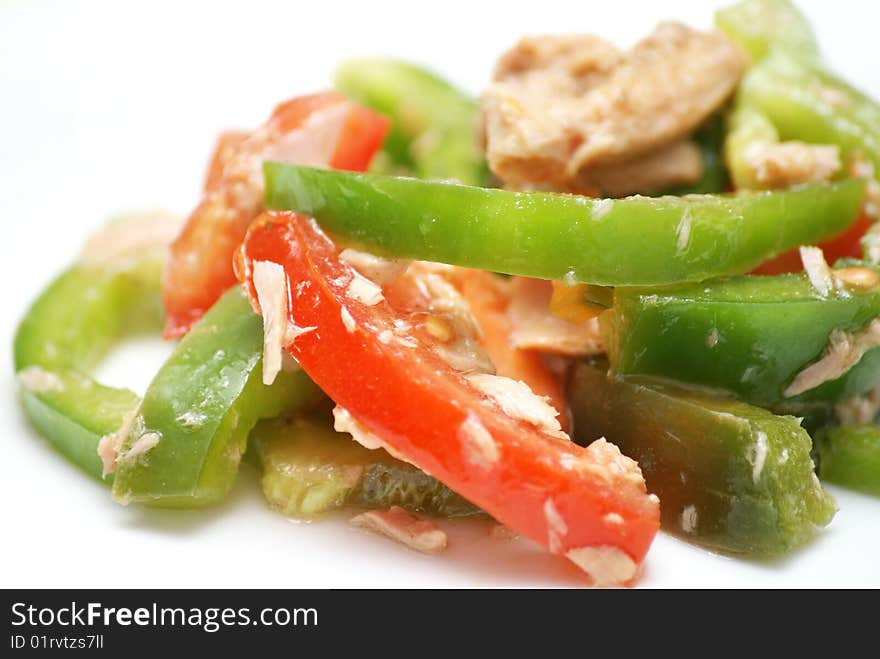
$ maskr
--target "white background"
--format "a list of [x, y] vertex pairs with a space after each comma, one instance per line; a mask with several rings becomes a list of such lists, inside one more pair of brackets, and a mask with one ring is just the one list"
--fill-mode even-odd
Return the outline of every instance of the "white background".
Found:
[[[389, 54], [428, 64], [475, 93], [486, 82], [495, 56], [524, 33], [592, 31], [627, 45], [648, 32], [659, 18], [676, 18], [707, 27], [718, 1], [676, 1], [402, 2], [380, 0], [264, 3], [102, 2], [31, 2], [0, 0], [0, 223], [3, 239], [0, 321], [0, 536], [0, 586], [192, 587], [493, 586], [576, 586], [578, 572], [560, 559], [545, 556], [529, 544], [489, 540], [483, 525], [453, 530], [451, 549], [439, 557], [425, 557], [351, 527], [341, 519], [297, 525], [264, 508], [254, 474], [245, 469], [228, 504], [204, 512], [176, 512], [123, 508], [112, 503], [105, 488], [78, 473], [26, 426], [15, 397], [9, 349], [16, 323], [39, 290], [73, 258], [88, 232], [116, 211], [161, 206], [185, 213], [196, 201], [206, 159], [218, 130], [258, 125], [280, 99], [326, 87], [336, 62], [349, 55]], [[808, 547], [783, 562], [757, 563], [717, 557], [661, 535], [649, 555], [643, 586], [880, 586], [880, 500], [835, 490], [841, 509], [830, 528]], [[880, 46], [877, 41], [878, 9], [874, 2], [800, 0], [817, 31], [830, 64], [858, 86], [880, 98]], [[126, 346], [115, 353], [99, 374], [105, 381], [142, 391], [169, 348], [157, 341]]]

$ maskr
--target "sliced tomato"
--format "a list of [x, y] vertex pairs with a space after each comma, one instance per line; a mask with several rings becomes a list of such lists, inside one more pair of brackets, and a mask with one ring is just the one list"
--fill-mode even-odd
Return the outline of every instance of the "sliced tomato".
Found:
[[[818, 246], [822, 248], [827, 262], [832, 264], [841, 258], [849, 257], [858, 258], [863, 254], [860, 240], [874, 221], [868, 214], [863, 212], [854, 224], [843, 233], [835, 237], [822, 242]], [[791, 250], [765, 262], [751, 272], [751, 274], [766, 275], [774, 275], [802, 271], [803, 267], [798, 250]]]
[[564, 554], [590, 574], [598, 584], [631, 582], [659, 527], [658, 498], [648, 494], [638, 465], [602, 439], [583, 449], [561, 433], [548, 431], [524, 419], [506, 415], [502, 400], [485, 395], [466, 374], [455, 370], [438, 355], [428, 333], [411, 331], [388, 300], [362, 302], [351, 286], [357, 274], [338, 254], [338, 249], [313, 220], [290, 213], [264, 213], [250, 228], [236, 260], [236, 273], [244, 282], [254, 307], [260, 311], [252, 279], [253, 263], [266, 260], [281, 265], [286, 273], [289, 321], [299, 327], [316, 329], [299, 333], [287, 349], [312, 379], [337, 403], [395, 454], [404, 457], [487, 511], [498, 520], [557, 554]]
[[278, 106], [266, 124], [244, 137], [236, 133], [230, 133], [220, 140], [206, 178], [204, 197], [171, 247], [163, 278], [163, 298], [166, 314], [165, 337], [183, 335], [235, 280], [232, 268], [232, 258], [250, 223], [262, 210], [263, 181], [261, 165], [266, 160], [356, 170], [365, 170], [390, 127], [386, 118], [356, 104], [338, 93], [327, 92], [293, 99]]

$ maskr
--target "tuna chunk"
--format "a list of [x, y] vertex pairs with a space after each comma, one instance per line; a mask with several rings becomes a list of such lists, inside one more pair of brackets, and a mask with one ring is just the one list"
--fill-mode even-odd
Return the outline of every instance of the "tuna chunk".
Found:
[[589, 36], [544, 37], [525, 39], [500, 59], [494, 81], [484, 93], [481, 102], [487, 157], [491, 170], [510, 187], [549, 187], [565, 190], [592, 189], [620, 194], [655, 189], [664, 185], [696, 181], [701, 172], [695, 148], [685, 138], [730, 97], [748, 62], [738, 47], [718, 32], [698, 32], [678, 23], [663, 23], [648, 37], [623, 54], [605, 41]]

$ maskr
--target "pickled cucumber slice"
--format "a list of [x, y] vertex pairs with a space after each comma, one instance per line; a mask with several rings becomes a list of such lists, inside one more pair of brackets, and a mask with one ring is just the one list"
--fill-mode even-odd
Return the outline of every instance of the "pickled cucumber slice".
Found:
[[673, 384], [644, 378], [617, 378], [606, 376], [607, 365], [583, 363], [575, 371], [571, 399], [576, 441], [586, 444], [603, 435], [624, 453], [638, 461], [650, 491], [661, 497], [661, 524], [665, 530], [691, 542], [719, 551], [736, 554], [780, 555], [802, 545], [832, 519], [836, 508], [833, 498], [825, 491], [814, 474], [810, 437], [794, 416], [776, 416], [763, 409], [712, 394], [683, 389]]
[[384, 450], [369, 450], [354, 442], [348, 435], [332, 430], [328, 423], [312, 418], [300, 418], [295, 420], [277, 419], [260, 422], [252, 432], [251, 439], [263, 471], [262, 480], [263, 493], [270, 506], [289, 516], [309, 517], [346, 505], [370, 508], [387, 508], [396, 504], [411, 511], [450, 517], [458, 517], [479, 514], [480, 510], [431, 476], [413, 466], [390, 457]]

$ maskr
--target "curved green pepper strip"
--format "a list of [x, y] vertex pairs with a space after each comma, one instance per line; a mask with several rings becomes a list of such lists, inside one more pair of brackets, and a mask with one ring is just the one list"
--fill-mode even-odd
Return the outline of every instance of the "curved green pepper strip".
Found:
[[817, 60], [819, 56], [819, 47], [811, 26], [801, 12], [788, 0], [745, 0], [715, 12], [715, 26], [740, 44], [749, 54], [754, 62], [760, 61], [771, 50], [784, 48], [804, 59]]
[[874, 266], [880, 266], [880, 222], [874, 222], [869, 228], [860, 240], [861, 245], [863, 252], [863, 260], [868, 264]]
[[836, 503], [816, 479], [810, 454], [811, 439], [795, 417], [778, 417], [763, 409], [729, 399], [678, 387], [668, 382], [643, 378], [609, 378], [604, 364], [580, 364], [574, 372], [570, 402], [574, 419], [575, 440], [585, 445], [602, 435], [639, 463], [649, 488], [661, 498], [661, 522], [664, 529], [691, 542], [725, 552], [768, 555], [780, 555], [804, 543], [833, 518]]
[[779, 134], [768, 118], [753, 108], [736, 105], [728, 116], [728, 131], [724, 146], [724, 157], [736, 189], [760, 189], [764, 187], [757, 179], [755, 169], [750, 160], [750, 153], [767, 145], [779, 143]]
[[826, 428], [818, 432], [814, 439], [820, 478], [826, 481], [875, 495], [880, 495], [880, 427], [873, 425], [861, 425]]
[[744, 276], [662, 289], [616, 289], [614, 308], [601, 318], [613, 371], [618, 374], [666, 377], [696, 385], [723, 390], [750, 403], [801, 414], [817, 403], [827, 404], [862, 394], [880, 383], [880, 349], [868, 349], [856, 364], [837, 377], [798, 393], [798, 388], [790, 389], [797, 375], [822, 358], [831, 342], [834, 330], [854, 337], [880, 316], [880, 290], [876, 286], [865, 289], [834, 288], [825, 298], [818, 294], [804, 273], [770, 277]]
[[153, 254], [139, 260], [105, 265], [75, 265], [54, 280], [33, 304], [19, 325], [14, 341], [14, 361], [23, 407], [30, 421], [59, 451], [92, 476], [101, 478], [102, 464], [95, 450], [101, 437], [118, 429], [124, 418], [140, 401], [135, 392], [100, 385], [88, 375], [115, 342], [124, 336], [150, 328], [158, 332], [162, 327], [160, 285], [162, 261]]
[[842, 157], [847, 158], [859, 153], [872, 162], [876, 171], [880, 171], [880, 105], [832, 74], [783, 50], [772, 52], [748, 72], [741, 83], [736, 103], [764, 114], [774, 126], [782, 140], [798, 140], [818, 144], [830, 144], [840, 146]]
[[823, 69], [817, 42], [807, 21], [787, 0], [747, 0], [716, 13], [716, 25], [750, 51], [755, 63], [740, 84], [725, 150], [727, 162], [738, 187], [760, 188], [748, 166], [748, 152], [762, 144], [790, 140], [839, 146], [844, 160], [858, 154], [872, 162], [876, 171], [880, 169], [880, 106], [845, 82]]
[[431, 179], [454, 179], [468, 185], [486, 185], [489, 179], [488, 169], [476, 139], [477, 105], [474, 100], [434, 74], [408, 63], [384, 59], [358, 59], [345, 62], [336, 70], [335, 83], [340, 91], [369, 107], [392, 118], [392, 127], [383, 148], [401, 166], [412, 169], [419, 177]]
[[301, 370], [281, 371], [271, 386], [263, 385], [261, 376], [263, 341], [262, 319], [255, 314], [240, 287], [236, 285], [222, 297], [182, 340], [150, 384], [140, 407], [120, 447], [112, 496], [120, 503], [136, 502], [167, 507], [195, 507], [217, 502], [225, 496], [234, 482], [249, 433], [258, 420], [300, 410], [320, 400], [322, 393]]
[[717, 275], [742, 272], [787, 249], [835, 235], [855, 221], [864, 195], [865, 181], [810, 185], [786, 191], [752, 193], [733, 196], [711, 195], [603, 200], [571, 195], [499, 190], [266, 163], [266, 204], [268, 208], [292, 210], [316, 217], [324, 229], [373, 252], [399, 258], [414, 258], [531, 277], [613, 286], [665, 284], [685, 280], [700, 280]]

